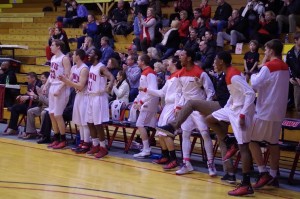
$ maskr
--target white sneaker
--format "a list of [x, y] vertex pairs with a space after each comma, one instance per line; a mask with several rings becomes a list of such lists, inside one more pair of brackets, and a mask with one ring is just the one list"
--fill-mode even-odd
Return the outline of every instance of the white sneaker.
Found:
[[138, 153], [133, 155], [134, 158], [145, 158], [146, 156], [150, 156], [151, 152], [151, 149], [147, 150], [142, 150], [142, 152]]
[[184, 162], [180, 169], [176, 171], [176, 175], [183, 175], [188, 173], [194, 170], [190, 162], [186, 162], [185, 164]]
[[214, 162], [211, 162], [207, 161], [209, 176], [213, 177], [211, 176], [216, 176], [217, 174], [217, 173]]

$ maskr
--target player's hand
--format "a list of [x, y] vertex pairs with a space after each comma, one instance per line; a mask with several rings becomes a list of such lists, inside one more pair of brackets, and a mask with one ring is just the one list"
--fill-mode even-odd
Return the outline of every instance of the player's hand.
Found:
[[112, 89], [112, 87], [108, 86], [106, 88], [106, 92], [109, 93], [111, 93]]
[[68, 81], [67, 80], [66, 76], [62, 75], [60, 75], [57, 77], [60, 81], [64, 82]]

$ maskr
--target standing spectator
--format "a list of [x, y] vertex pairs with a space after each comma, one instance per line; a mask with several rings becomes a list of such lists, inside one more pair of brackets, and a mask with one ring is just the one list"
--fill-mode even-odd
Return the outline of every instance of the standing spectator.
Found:
[[297, 113], [298, 113], [298, 116], [300, 116], [300, 32], [296, 32], [294, 36], [295, 45], [294, 46], [290, 51], [288, 51], [286, 58], [286, 63], [288, 64], [290, 71], [290, 82], [293, 86], [294, 90], [294, 101]]
[[249, 45], [250, 51], [246, 52], [244, 56], [244, 69], [247, 80], [248, 81], [253, 73], [257, 73], [258, 71], [259, 56], [260, 56], [258, 52], [258, 42], [255, 40], [251, 40], [249, 43]]
[[[260, 72], [251, 76], [251, 84], [253, 88], [257, 93], [256, 107], [254, 119], [254, 125], [252, 131], [250, 148], [252, 156], [256, 163], [260, 174], [256, 182], [253, 186], [253, 188], [258, 189], [263, 187], [268, 184], [279, 186], [277, 175], [278, 174], [280, 154], [280, 150], [278, 142], [280, 137], [281, 132], [282, 122], [286, 114], [286, 110], [288, 102], [289, 78], [289, 72], [288, 65], [282, 61], [282, 55], [283, 45], [279, 40], [275, 39], [265, 43], [265, 56], [267, 61], [261, 68]], [[267, 143], [270, 154], [270, 170], [268, 173], [261, 151], [260, 142]]]
[[133, 26], [133, 30], [135, 37], [133, 40], [134, 45], [136, 46], [138, 51], [141, 51], [141, 39], [142, 27], [138, 16], [135, 16], [134, 19]]
[[186, 11], [184, 10], [180, 12], [180, 25], [178, 29], [178, 31], [180, 39], [182, 45], [184, 45], [187, 40], [187, 39], [189, 32], [190, 21], [188, 20], [188, 16]]
[[[88, 36], [94, 39], [92, 40], [95, 41], [98, 33], [98, 26], [93, 15], [89, 14], [88, 17], [88, 22], [83, 24], [82, 26], [83, 30], [83, 34]], [[79, 49], [82, 45], [83, 41], [84, 43], [85, 36], [82, 36], [77, 39], [77, 49]], [[99, 45], [100, 44], [94, 43], [94, 44], [97, 48]]]
[[[0, 84], [9, 84], [13, 85], [17, 84], [17, 80], [15, 71], [12, 69], [10, 63], [7, 61], [5, 61], [1, 63], [0, 74]], [[5, 88], [4, 107], [10, 107], [14, 104], [15, 98], [17, 95], [17, 93], [15, 89], [7, 88]]]
[[147, 52], [147, 48], [151, 46], [152, 46], [152, 42], [154, 41], [155, 33], [155, 29], [156, 21], [153, 8], [149, 8], [147, 11], [147, 18], [143, 19], [143, 15], [139, 13], [138, 15], [140, 26], [141, 24], [142, 29], [140, 42], [142, 51], [145, 53]]
[[77, 2], [75, 1], [71, 4], [76, 3], [77, 5], [77, 14], [74, 18], [73, 16], [73, 22], [72, 20], [73, 26], [71, 27], [75, 28], [79, 28], [79, 27], [82, 23], [87, 21], [88, 13], [88, 11], [86, 7], [82, 4], [77, 4]]
[[284, 5], [280, 11], [279, 14], [276, 19], [278, 23], [279, 29], [279, 33], [280, 35], [283, 31], [284, 25], [288, 25], [289, 27], [289, 33], [293, 33], [296, 32], [296, 27], [300, 25], [300, 1], [298, 0], [284, 0]]
[[129, 97], [129, 102], [133, 102], [137, 95], [138, 95], [139, 81], [141, 74], [141, 70], [138, 66], [136, 62], [137, 62], [137, 56], [131, 55], [130, 55], [127, 57], [126, 64], [123, 64], [123, 69], [126, 73], [127, 79], [129, 83], [130, 88]]
[[101, 56], [100, 62], [104, 64], [105, 65], [107, 65], [109, 58], [113, 57], [114, 53], [114, 51], [109, 45], [109, 38], [105, 36], [101, 38], [101, 49], [100, 49], [102, 53], [102, 58]]
[[217, 33], [223, 31], [223, 30], [227, 25], [228, 19], [230, 16], [232, 12], [232, 7], [224, 0], [217, 0], [217, 4], [218, 6], [217, 8], [214, 16], [210, 21], [209, 25], [211, 29], [212, 29], [214, 33]]
[[[37, 103], [32, 103], [30, 107], [30, 104], [31, 96], [27, 94], [25, 95], [18, 95], [16, 99], [19, 103], [12, 106], [10, 110], [11, 114], [8, 126], [6, 132], [3, 132], [3, 135], [16, 135], [18, 132], [18, 119], [20, 114], [26, 114], [28, 108], [33, 107], [37, 105]], [[31, 92], [32, 90], [36, 95], [37, 93], [37, 88], [35, 87], [41, 87], [41, 82], [37, 77], [36, 73], [30, 71], [27, 75], [27, 84], [28, 82], [27, 88], [27, 92]]]

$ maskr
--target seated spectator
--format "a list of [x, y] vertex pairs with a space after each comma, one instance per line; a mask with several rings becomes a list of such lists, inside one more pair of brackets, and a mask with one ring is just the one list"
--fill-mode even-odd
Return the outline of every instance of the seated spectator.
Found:
[[149, 0], [149, 4], [148, 8], [152, 8], [153, 9], [155, 13], [154, 14], [155, 18], [158, 20], [162, 19], [162, 12], [160, 2], [160, 0]]
[[[0, 84], [8, 84], [15, 85], [17, 84], [17, 80], [15, 71], [12, 69], [10, 63], [7, 61], [5, 61], [1, 63], [0, 74]], [[4, 107], [11, 107], [14, 103], [15, 99], [19, 92], [18, 90], [10, 88], [5, 88]]]
[[73, 2], [72, 3], [72, 4], [75, 3], [77, 8], [77, 15], [73, 17], [72, 24], [72, 28], [79, 28], [79, 27], [83, 22], [87, 22], [88, 12], [87, 8], [82, 4], [77, 4], [77, 2], [75, 1]]
[[247, 12], [250, 10], [252, 10], [258, 14], [258, 16], [260, 16], [264, 14], [265, 12], [265, 8], [263, 2], [262, 2], [258, 0], [250, 0], [246, 5], [241, 15], [242, 17], [246, 17], [247, 16]]
[[37, 94], [36, 94], [32, 91], [27, 93], [37, 105], [36, 107], [30, 108], [28, 109], [27, 114], [26, 128], [24, 133], [20, 134], [20, 138], [27, 139], [35, 138], [38, 135], [36, 130], [35, 121], [35, 117], [41, 116], [42, 111], [44, 111], [48, 106], [48, 91], [47, 93], [43, 93], [43, 88], [48, 78], [50, 73], [48, 72], [43, 72], [41, 75], [41, 80], [42, 84], [41, 88], [37, 87], [36, 88]]
[[192, 1], [190, 0], [178, 0], [174, 2], [174, 6], [175, 12], [180, 13], [181, 11], [185, 11], [187, 12], [187, 16], [189, 16], [186, 18], [192, 17], [193, 12]]
[[114, 58], [109, 58], [108, 62], [107, 63], [107, 67], [110, 73], [112, 73], [112, 74], [115, 78], [116, 80], [117, 75], [120, 70], [122, 70], [122, 69], [118, 61]]
[[254, 37], [254, 39], [258, 41], [260, 45], [263, 45], [270, 40], [274, 39], [278, 37], [278, 25], [275, 19], [275, 15], [272, 11], [269, 11], [265, 12], [265, 17], [261, 16], [260, 19], [259, 24], [260, 26], [257, 32]]
[[202, 0], [202, 1], [199, 8], [201, 12], [200, 12], [201, 14], [200, 15], [204, 20], [205, 23], [208, 28], [209, 26], [209, 21], [211, 17], [211, 7], [212, 6], [208, 5], [208, 0]]
[[114, 51], [109, 45], [109, 38], [105, 36], [101, 38], [101, 49], [100, 49], [102, 53], [102, 58], [101, 56], [100, 62], [104, 64], [105, 65], [107, 65], [109, 58], [113, 57], [114, 53]]
[[175, 53], [175, 52], [179, 47], [180, 41], [179, 32], [178, 34], [179, 21], [177, 20], [173, 20], [171, 24], [171, 29], [165, 32], [160, 29], [160, 33], [163, 35], [163, 39], [160, 44], [157, 44], [156, 47], [160, 54], [162, 54], [162, 60], [166, 59]]
[[130, 88], [129, 97], [129, 102], [133, 102], [136, 97], [138, 94], [139, 81], [141, 76], [141, 69], [138, 67], [137, 62], [138, 57], [136, 56], [130, 55], [127, 57], [127, 61], [126, 64], [123, 64], [123, 69], [126, 73], [127, 79], [129, 83]]
[[154, 14], [154, 10], [151, 8], [150, 7], [147, 11], [147, 18], [144, 19], [142, 14], [140, 12], [138, 15], [140, 25], [142, 29], [141, 36], [141, 40], [140, 42], [142, 51], [145, 53], [147, 53], [147, 49], [151, 46], [152, 46], [152, 42], [154, 41], [155, 34], [155, 30], [156, 20]]
[[109, 23], [111, 24], [112, 28], [113, 28], [119, 24], [121, 24], [123, 22], [127, 23], [128, 16], [128, 12], [124, 7], [124, 2], [123, 0], [119, 0], [117, 4], [117, 8], [113, 9], [111, 13]]
[[287, 25], [288, 25], [289, 29], [289, 33], [293, 33], [296, 32], [296, 27], [299, 26], [300, 26], [300, 1], [298, 0], [284, 0], [284, 4], [278, 15], [276, 19], [278, 23], [279, 33], [280, 35], [283, 31], [284, 33], [284, 26]]
[[116, 100], [120, 100], [127, 104], [129, 103], [129, 96], [130, 88], [129, 83], [127, 79], [126, 72], [122, 70], [119, 70], [116, 77], [116, 80], [113, 87], [112, 92], [116, 97]]
[[[17, 96], [16, 100], [18, 101], [18, 104], [14, 104], [11, 108], [10, 110], [11, 114], [7, 130], [2, 134], [5, 135], [14, 135], [18, 134], [18, 123], [19, 115], [21, 114], [25, 114], [27, 113], [27, 109], [31, 107], [34, 107], [38, 104], [33, 102], [30, 107], [30, 101], [31, 97], [27, 94], [25, 95], [21, 95]], [[36, 95], [37, 93], [37, 87], [41, 87], [41, 82], [37, 77], [36, 73], [30, 71], [27, 75], [27, 84], [28, 82], [27, 88], [27, 92], [31, 92], [33, 91]]]
[[189, 49], [195, 52], [199, 50], [198, 45], [199, 47], [198, 41], [197, 43], [198, 37], [197, 33], [195, 29], [190, 28], [189, 35], [189, 37], [183, 48], [184, 49]]
[[[93, 38], [93, 41], [97, 41], [95, 40], [98, 34], [98, 26], [95, 20], [95, 18], [94, 16], [89, 14], [88, 17], [88, 21], [87, 23], [83, 23], [82, 27], [83, 29], [83, 34], [92, 38]], [[85, 36], [82, 36], [77, 39], [77, 49], [79, 49], [81, 47], [83, 42], [84, 42]], [[95, 47], [98, 47], [99, 45], [100, 44], [94, 43]]]
[[63, 21], [63, 26], [64, 28], [68, 28], [69, 26], [69, 25], [73, 24], [73, 19], [77, 17], [77, 5], [76, 1], [71, 1], [71, 7], [70, 5], [66, 11], [66, 13], [65, 18], [64, 16], [62, 23]]
[[259, 56], [260, 56], [258, 52], [258, 42], [255, 40], [251, 40], [249, 43], [249, 50], [251, 51], [246, 52], [244, 56], [244, 72], [246, 76], [248, 82], [250, 78], [253, 73], [257, 73], [258, 71]]
[[64, 18], [63, 16], [59, 16], [57, 17], [57, 21], [61, 22], [62, 23], [63, 23], [63, 19], [65, 18], [68, 19], [66, 18], [71, 18], [76, 15], [76, 9], [75, 11], [72, 5], [73, 0], [66, 0], [65, 3], [65, 13], [66, 11]]
[[280, 13], [279, 12], [283, 6], [284, 2], [281, 0], [269, 0], [265, 1], [265, 11], [273, 11], [276, 16]]
[[159, 53], [157, 49], [153, 47], [151, 47], [147, 49], [147, 55], [149, 56], [150, 60], [149, 66], [153, 69], [154, 69], [154, 64], [158, 61], [160, 61], [160, 58]]
[[87, 36], [87, 38], [86, 36], [84, 42], [80, 48], [80, 49], [84, 50], [86, 55], [89, 55], [92, 50], [96, 48], [95, 47], [93, 44], [93, 39], [91, 37]]
[[216, 54], [216, 52], [214, 48], [208, 45], [209, 44], [205, 41], [201, 41], [199, 44], [200, 53], [198, 54], [196, 54], [196, 60], [198, 60], [200, 61], [199, 66], [208, 73], [209, 71], [213, 70], [213, 64]]
[[217, 45], [217, 44], [213, 36], [213, 35], [212, 31], [208, 30], [205, 32], [204, 38], [203, 36], [202, 40], [206, 41], [208, 46], [214, 48], [212, 49], [216, 49]]
[[206, 24], [204, 18], [200, 16], [198, 19], [198, 26], [195, 30], [197, 31], [198, 38], [200, 38], [200, 39], [204, 37], [205, 35], [205, 33], [208, 29]]
[[217, 5], [218, 5], [214, 16], [210, 21], [209, 25], [211, 29], [212, 29], [215, 34], [219, 32], [223, 31], [224, 28], [227, 27], [227, 21], [230, 16], [232, 12], [232, 7], [224, 0], [217, 0]]
[[194, 29], [197, 29], [199, 26], [199, 22], [198, 20], [201, 14], [201, 10], [199, 8], [195, 8], [197, 9], [194, 9], [193, 14], [193, 18], [191, 24], [191, 26], [190, 27]]
[[166, 80], [165, 79], [165, 73], [166, 69], [165, 69], [163, 64], [161, 62], [157, 62], [155, 63], [154, 64], [154, 70], [156, 73], [157, 79], [158, 89], [161, 89], [164, 85]]
[[112, 26], [108, 21], [108, 17], [106, 15], [102, 15], [101, 20], [101, 24], [100, 22], [98, 26], [98, 30], [99, 36], [98, 34], [97, 42], [101, 40], [101, 38], [105, 36], [109, 38], [109, 44], [113, 49], [114, 44], [114, 40]]
[[236, 8], [232, 11], [232, 15], [229, 17], [228, 22], [228, 26], [226, 32], [218, 32], [217, 37], [217, 47], [221, 48], [223, 51], [224, 44], [224, 40], [225, 40], [229, 41], [232, 48], [231, 52], [234, 53], [235, 51], [236, 44], [239, 42], [247, 40], [246, 39], [246, 35], [247, 31], [246, 30], [247, 24], [243, 19], [243, 18], [239, 16], [239, 12]]
[[179, 35], [180, 39], [182, 45], [184, 45], [187, 40], [188, 35], [189, 33], [189, 29], [190, 21], [188, 20], [188, 16], [186, 11], [181, 11], [180, 14], [180, 24], [178, 30]]

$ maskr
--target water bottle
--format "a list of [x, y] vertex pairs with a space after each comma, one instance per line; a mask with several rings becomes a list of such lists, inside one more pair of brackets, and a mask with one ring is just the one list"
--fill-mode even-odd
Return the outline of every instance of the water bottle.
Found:
[[285, 44], [289, 43], [289, 34], [286, 34], [285, 37]]
[[9, 85], [9, 76], [7, 74], [6, 81], [6, 85]]

